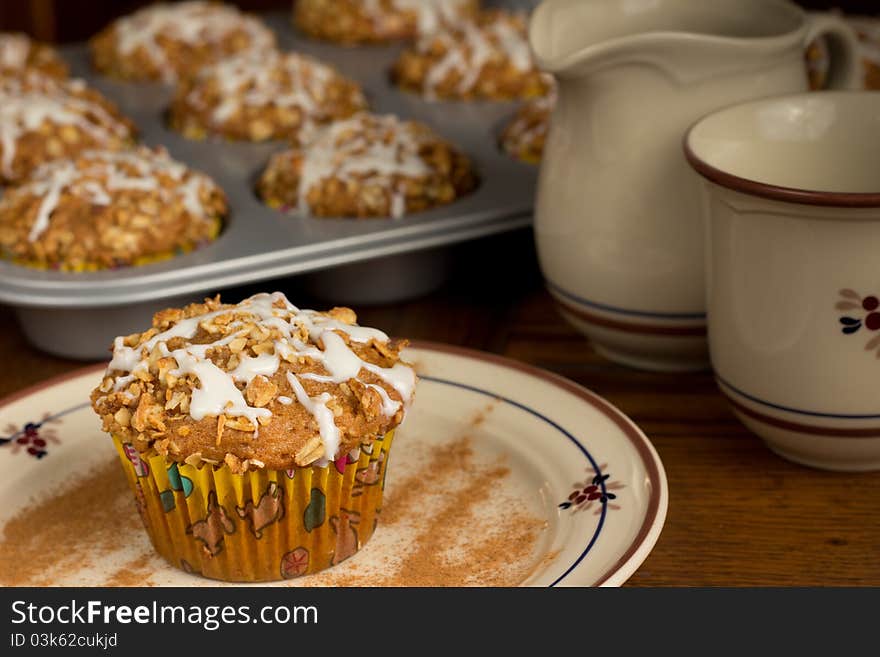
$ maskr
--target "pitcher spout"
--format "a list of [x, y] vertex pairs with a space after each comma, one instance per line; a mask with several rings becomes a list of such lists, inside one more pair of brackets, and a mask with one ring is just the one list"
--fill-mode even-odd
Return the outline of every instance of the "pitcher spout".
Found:
[[[743, 0], [737, 3], [713, 3], [681, 0], [544, 0], [533, 12], [529, 27], [529, 41], [537, 63], [542, 69], [562, 78], [580, 76], [599, 66], [621, 63], [647, 63], [684, 83], [700, 77], [699, 71], [712, 70], [714, 74], [723, 74], [728, 66], [740, 71], [747, 61], [764, 62], [769, 52], [786, 50], [803, 39], [804, 11], [786, 0]], [[748, 19], [757, 13], [763, 17], [760, 22]]]

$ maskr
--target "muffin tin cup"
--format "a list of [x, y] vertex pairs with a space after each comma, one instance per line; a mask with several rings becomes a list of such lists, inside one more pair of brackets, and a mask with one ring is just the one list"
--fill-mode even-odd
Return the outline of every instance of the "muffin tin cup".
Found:
[[[167, 127], [166, 114], [174, 89], [155, 83], [124, 83], [97, 75], [89, 66], [87, 47], [78, 44], [61, 50], [74, 76], [82, 77], [118, 104], [121, 110], [135, 121], [146, 146], [166, 146], [171, 156], [211, 176], [227, 193], [231, 210], [218, 240], [192, 252], [149, 265], [77, 274], [32, 269], [4, 261], [0, 262], [0, 302], [15, 307], [27, 337], [39, 348], [67, 357], [104, 358], [113, 337], [149, 322], [152, 310], [172, 305], [179, 299], [195, 300], [229, 287], [308, 272], [325, 297], [337, 288], [339, 298], [351, 304], [393, 302], [432, 289], [424, 270], [410, 277], [400, 265], [405, 259], [387, 265], [386, 258], [409, 253], [416, 264], [431, 249], [530, 225], [537, 171], [534, 166], [515, 161], [498, 149], [498, 128], [514, 111], [518, 103], [472, 102], [430, 102], [395, 88], [387, 73], [402, 46], [345, 47], [309, 40], [295, 31], [286, 12], [263, 17], [278, 35], [279, 48], [307, 53], [328, 62], [363, 86], [372, 111], [423, 121], [470, 156], [481, 181], [476, 191], [448, 205], [396, 219], [311, 218], [270, 209], [255, 195], [254, 186], [271, 154], [287, 147], [281, 142], [249, 143], [212, 138], [191, 142]], [[371, 260], [377, 265], [374, 277], [370, 265], [348, 270], [358, 272], [354, 278], [342, 271], [336, 283], [321, 283], [321, 271]], [[391, 286], [382, 271], [396, 268], [398, 280]]]

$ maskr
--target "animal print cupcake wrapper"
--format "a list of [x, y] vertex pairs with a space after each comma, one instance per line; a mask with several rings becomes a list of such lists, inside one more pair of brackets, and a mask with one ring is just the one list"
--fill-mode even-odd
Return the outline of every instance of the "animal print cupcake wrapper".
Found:
[[160, 455], [140, 455], [132, 445], [113, 437], [139, 512], [155, 549], [174, 566], [214, 579], [245, 582], [269, 581], [296, 577], [325, 569], [353, 555], [369, 539], [378, 523], [389, 451], [393, 437], [391, 433], [324, 467], [315, 466], [285, 470], [256, 470], [241, 475], [232, 473], [227, 466], [214, 467], [203, 463], [199, 467], [173, 462]]

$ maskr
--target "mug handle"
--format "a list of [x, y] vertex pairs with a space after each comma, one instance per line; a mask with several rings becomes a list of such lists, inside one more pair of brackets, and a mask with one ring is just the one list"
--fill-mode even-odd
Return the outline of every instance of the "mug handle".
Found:
[[859, 41], [855, 31], [840, 17], [826, 13], [816, 12], [808, 12], [807, 16], [808, 28], [806, 34], [805, 47], [820, 37], [828, 37], [829, 55], [829, 70], [825, 88], [842, 89], [863, 89], [862, 72], [862, 67]]

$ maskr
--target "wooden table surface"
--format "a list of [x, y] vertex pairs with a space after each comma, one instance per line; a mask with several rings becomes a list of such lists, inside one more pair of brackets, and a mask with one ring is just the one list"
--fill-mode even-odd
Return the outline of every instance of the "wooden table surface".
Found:
[[[603, 396], [634, 420], [652, 440], [665, 466], [670, 490], [667, 520], [656, 547], [628, 584], [634, 586], [681, 585], [735, 586], [846, 585], [880, 585], [880, 473], [847, 474], [823, 472], [792, 464], [774, 455], [732, 416], [709, 374], [663, 374], [639, 372], [607, 362], [597, 355], [583, 338], [561, 319], [543, 288], [529, 231], [472, 243], [456, 250], [452, 276], [443, 288], [422, 299], [386, 306], [357, 308], [361, 324], [379, 326], [391, 334], [460, 345], [505, 355], [564, 375]], [[83, 363], [51, 357], [28, 346], [8, 308], [0, 309], [0, 361], [4, 366], [0, 395], [4, 396], [49, 377], [80, 367]], [[223, 292], [232, 301], [259, 290], [281, 289], [300, 305], [323, 306], [302, 293], [295, 278]]]

